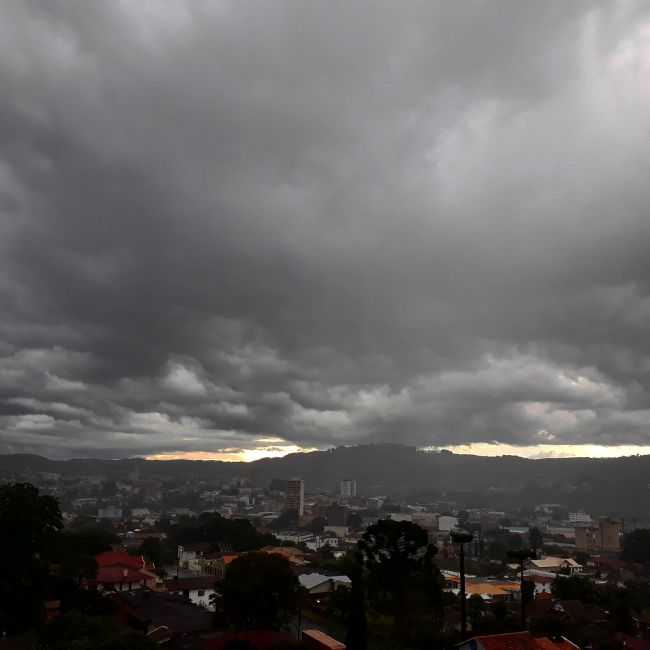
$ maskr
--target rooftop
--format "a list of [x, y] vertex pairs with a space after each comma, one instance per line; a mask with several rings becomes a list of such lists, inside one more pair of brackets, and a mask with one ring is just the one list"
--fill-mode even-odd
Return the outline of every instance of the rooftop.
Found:
[[338, 575], [334, 576], [317, 573], [310, 573], [308, 574], [303, 574], [299, 576], [299, 581], [301, 586], [309, 590], [317, 586], [327, 582], [332, 581], [336, 583], [351, 584], [351, 581], [349, 577], [345, 575]]
[[477, 636], [456, 646], [462, 648], [465, 646], [478, 647], [484, 650], [579, 650], [577, 646], [563, 637], [556, 640], [552, 640], [546, 637], [535, 637], [528, 631], [522, 632]]

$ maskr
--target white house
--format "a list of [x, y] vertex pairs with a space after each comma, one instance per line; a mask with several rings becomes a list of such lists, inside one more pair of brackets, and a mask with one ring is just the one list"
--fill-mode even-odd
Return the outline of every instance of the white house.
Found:
[[528, 568], [535, 569], [552, 573], [560, 573], [572, 575], [582, 573], [583, 566], [571, 558], [567, 558], [553, 557], [549, 556], [541, 559], [532, 559], [528, 561]]
[[300, 585], [311, 595], [327, 594], [333, 592], [339, 587], [349, 588], [351, 585], [351, 581], [349, 577], [344, 575], [330, 576], [318, 573], [311, 573], [309, 574], [303, 574], [299, 576]]
[[280, 541], [291, 542], [296, 544], [313, 542], [314, 538], [314, 534], [310, 532], [292, 531], [281, 531], [283, 532], [275, 533], [275, 537]]
[[339, 537], [323, 537], [317, 536], [314, 538], [306, 542], [307, 548], [312, 551], [316, 551], [323, 547], [328, 546], [331, 548], [339, 548]]
[[165, 586], [168, 592], [182, 596], [188, 599], [194, 604], [205, 608], [214, 611], [214, 607], [210, 601], [210, 597], [216, 593], [216, 579], [212, 576], [197, 576], [195, 577], [187, 577], [173, 578], [165, 581]]
[[458, 518], [453, 516], [446, 515], [442, 515], [438, 517], [438, 530], [441, 532], [447, 532], [452, 530], [458, 527]]
[[524, 571], [524, 579], [534, 584], [534, 596], [536, 597], [540, 594], [552, 594], [552, 584], [556, 577], [556, 574], [552, 572], [530, 569]]

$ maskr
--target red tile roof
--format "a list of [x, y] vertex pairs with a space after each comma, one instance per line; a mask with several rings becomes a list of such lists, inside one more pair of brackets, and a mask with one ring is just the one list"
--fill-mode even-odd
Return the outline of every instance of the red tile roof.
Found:
[[130, 568], [134, 570], [139, 570], [145, 568], [145, 562], [142, 556], [133, 556], [123, 552], [107, 551], [96, 556], [98, 568], [117, 566]]
[[303, 632], [303, 640], [310, 644], [310, 647], [317, 648], [324, 650], [345, 650], [346, 646], [340, 642], [319, 630], [313, 629], [308, 629]]
[[95, 582], [100, 584], [119, 583], [138, 583], [152, 578], [153, 577], [141, 571], [117, 566], [112, 567], [106, 567], [98, 569], [96, 580]]
[[484, 650], [576, 650], [577, 646], [566, 639], [562, 637], [556, 640], [552, 640], [546, 637], [533, 637], [530, 632], [520, 632], [516, 633], [512, 633], [478, 636], [471, 640], [481, 644]]
[[484, 650], [538, 650], [535, 638], [528, 632], [519, 632], [517, 633], [512, 633], [488, 635], [473, 637], [478, 642], [483, 646]]
[[577, 646], [566, 639], [562, 638], [552, 640], [546, 637], [535, 638], [537, 645], [540, 650], [576, 650]]
[[203, 650], [225, 650], [232, 641], [247, 641], [254, 650], [270, 650], [282, 642], [290, 641], [292, 637], [285, 633], [267, 630], [256, 631], [227, 634], [219, 638], [211, 639], [207, 639], [203, 646]]

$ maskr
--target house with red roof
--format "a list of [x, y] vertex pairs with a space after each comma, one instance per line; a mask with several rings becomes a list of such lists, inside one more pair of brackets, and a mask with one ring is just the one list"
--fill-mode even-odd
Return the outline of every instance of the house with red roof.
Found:
[[550, 639], [546, 637], [534, 637], [529, 631], [522, 632], [477, 636], [467, 640], [457, 645], [458, 650], [580, 650], [578, 646], [564, 637], [560, 637], [557, 639]]
[[250, 650], [271, 650], [283, 643], [291, 642], [294, 639], [288, 633], [269, 630], [256, 630], [236, 633], [230, 633], [214, 638], [206, 639], [203, 643], [202, 650], [227, 650], [228, 647], [234, 647], [238, 641], [242, 647], [252, 648]]
[[88, 581], [90, 586], [102, 591], [130, 591], [144, 588], [155, 589], [157, 581], [157, 577], [153, 571], [154, 566], [148, 566], [142, 556], [132, 556], [125, 552], [113, 551], [107, 551], [96, 556], [97, 567], [97, 574], [95, 580]]

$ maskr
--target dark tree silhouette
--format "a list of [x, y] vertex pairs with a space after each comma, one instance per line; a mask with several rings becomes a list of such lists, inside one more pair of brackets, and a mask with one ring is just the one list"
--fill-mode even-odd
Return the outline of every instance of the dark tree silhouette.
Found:
[[575, 575], [565, 577], [561, 576], [556, 578], [552, 584], [552, 592], [555, 597], [562, 600], [578, 600], [584, 603], [593, 603], [597, 601], [598, 594], [594, 582], [587, 577]]
[[88, 616], [76, 611], [67, 614], [48, 625], [41, 633], [39, 646], [40, 650], [155, 650], [160, 647], [141, 633], [133, 632], [116, 625], [114, 619], [107, 617]]
[[535, 527], [531, 527], [528, 534], [530, 547], [536, 555], [543, 546], [543, 535], [539, 528]]
[[95, 579], [97, 567], [95, 556], [100, 553], [110, 549], [112, 544], [118, 541], [117, 536], [111, 532], [98, 527], [88, 527], [69, 531], [63, 531], [57, 535], [52, 552], [53, 560], [59, 564], [59, 574], [72, 579], [80, 585], [84, 579]]
[[348, 627], [345, 642], [348, 650], [367, 650], [368, 642], [365, 596], [365, 588], [361, 563], [363, 559], [359, 558], [351, 567], [350, 574], [352, 584], [349, 596], [349, 602]]
[[38, 620], [44, 597], [51, 553], [58, 532], [62, 526], [61, 514], [56, 499], [40, 494], [37, 488], [27, 482], [0, 486], [0, 582], [0, 627], [10, 633], [33, 625]]
[[429, 543], [426, 531], [414, 523], [403, 521], [382, 520], [367, 529], [358, 544], [359, 553], [368, 575], [368, 586], [372, 604], [379, 610], [393, 616], [395, 638], [409, 639], [418, 631], [421, 615], [425, 614], [427, 621], [435, 620], [433, 610], [441, 606], [441, 589], [440, 574], [432, 561], [437, 549]]
[[299, 596], [299, 583], [292, 571], [289, 563], [282, 555], [252, 552], [237, 558], [228, 566], [222, 586], [224, 612], [227, 622], [236, 630], [257, 629], [280, 629], [286, 626], [297, 609]]
[[637, 529], [624, 536], [623, 545], [622, 558], [627, 561], [641, 563], [650, 563], [650, 529]]
[[197, 519], [190, 520], [171, 528], [169, 532], [170, 541], [172, 545], [200, 542], [207, 542], [213, 544], [215, 548], [239, 551], [257, 550], [264, 546], [273, 544], [276, 540], [272, 535], [259, 533], [248, 520], [240, 519], [227, 519], [218, 514], [210, 513], [204, 513]]

